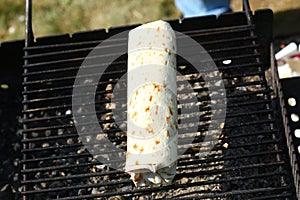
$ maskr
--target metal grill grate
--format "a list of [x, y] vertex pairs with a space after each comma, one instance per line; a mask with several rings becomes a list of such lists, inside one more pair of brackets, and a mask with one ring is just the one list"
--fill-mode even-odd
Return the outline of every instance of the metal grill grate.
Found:
[[[71, 109], [73, 84], [78, 70], [87, 54], [104, 39], [124, 30], [128, 30], [136, 26], [111, 28], [108, 33], [103, 30], [75, 33], [71, 37], [67, 35], [39, 38], [25, 48], [24, 84], [24, 110], [23, 151], [22, 184], [24, 188], [22, 194], [24, 199], [96, 199], [147, 199], [152, 198], [161, 199], [165, 198], [202, 199], [295, 199], [294, 192], [289, 166], [289, 158], [285, 150], [282, 136], [277, 126], [278, 120], [274, 115], [275, 111], [272, 107], [271, 91], [265, 77], [265, 70], [269, 67], [264, 54], [268, 53], [268, 46], [262, 44], [270, 42], [269, 34], [272, 15], [269, 10], [256, 12], [252, 18], [254, 24], [250, 23], [246, 12], [226, 14], [217, 19], [212, 16], [182, 20], [180, 24], [178, 20], [169, 21], [174, 29], [190, 36], [202, 45], [213, 58], [224, 80], [228, 99], [226, 123], [217, 145], [205, 158], [199, 158], [199, 148], [205, 147], [201, 139], [211, 121], [211, 101], [208, 89], [211, 85], [201, 74], [197, 74], [191, 65], [178, 56], [178, 71], [188, 79], [197, 95], [199, 106], [200, 123], [198, 127], [199, 136], [193, 141], [195, 146], [191, 148], [180, 158], [174, 183], [169, 186], [146, 188], [135, 188], [126, 173], [106, 167], [88, 152], [82, 144], [82, 140], [94, 140], [93, 144], [101, 147], [101, 134], [93, 133], [79, 138], [75, 128]], [[126, 55], [122, 55], [106, 70], [98, 84], [95, 101], [99, 122], [105, 130], [104, 134], [119, 147], [126, 148], [126, 134], [116, 126], [112, 117], [111, 94], [116, 82], [126, 71]], [[111, 44], [113, 52], [127, 44], [127, 38]], [[264, 31], [258, 29], [264, 20], [270, 22]], [[214, 70], [206, 73], [213, 80]], [[180, 94], [179, 98], [188, 97], [188, 94]], [[101, 62], [99, 65], [85, 67], [104, 67]], [[230, 64], [226, 64], [225, 60], [230, 60]], [[193, 54], [193, 49], [188, 50]], [[200, 60], [199, 65], [204, 63]]]

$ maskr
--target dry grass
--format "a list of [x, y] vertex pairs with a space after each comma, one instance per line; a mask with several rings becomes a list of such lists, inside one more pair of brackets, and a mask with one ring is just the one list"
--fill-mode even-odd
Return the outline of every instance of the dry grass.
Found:
[[[112, 26], [140, 23], [160, 19], [166, 19], [177, 18], [181, 15], [174, 5], [173, 0], [97, 0], [37, 0], [33, 2], [33, 25], [35, 36], [41, 36], [66, 33], [70, 33], [78, 31], [105, 28]], [[0, 41], [24, 38], [25, 0], [0, 0]], [[275, 12], [279, 12], [297, 8], [300, 8], [300, 0], [284, 0], [280, 1], [270, 0], [249, 0], [253, 10], [260, 8], [270, 8]], [[240, 11], [242, 8], [242, 0], [232, 0], [232, 7], [234, 11]], [[285, 22], [286, 14], [283, 18], [278, 24], [281, 24]], [[296, 22], [298, 20], [291, 20]]]
[[[300, 8], [300, 1], [298, 0], [249, 0], [250, 4], [252, 10], [267, 8], [272, 9], [274, 13], [291, 9]], [[233, 10], [241, 10], [242, 8], [242, 0], [232, 0], [232, 6]]]

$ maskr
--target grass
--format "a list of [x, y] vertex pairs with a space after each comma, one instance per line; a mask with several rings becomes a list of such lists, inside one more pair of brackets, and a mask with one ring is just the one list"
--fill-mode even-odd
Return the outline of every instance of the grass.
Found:
[[[69, 33], [86, 30], [90, 30], [128, 24], [142, 23], [159, 19], [168, 19], [179, 18], [180, 13], [174, 5], [173, 0], [50, 0], [33, 0], [33, 30], [36, 37], [56, 34]], [[0, 0], [0, 42], [10, 40], [24, 38], [25, 8], [25, 0]], [[292, 9], [300, 8], [300, 0], [286, 0], [282, 1], [266, 0], [249, 0], [253, 10], [260, 8], [270, 8], [275, 12], [283, 12]], [[234, 11], [240, 11], [242, 8], [242, 0], [232, 0], [232, 7]], [[283, 25], [286, 18], [293, 23], [300, 20], [290, 19], [288, 14], [280, 17], [279, 23]]]

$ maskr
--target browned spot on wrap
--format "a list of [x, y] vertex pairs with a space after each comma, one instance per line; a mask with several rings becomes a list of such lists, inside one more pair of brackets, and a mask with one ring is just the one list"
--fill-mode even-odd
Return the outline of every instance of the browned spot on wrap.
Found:
[[152, 101], [153, 96], [151, 94], [149, 100], [150, 101]]
[[161, 44], [164, 46], [167, 44], [163, 43]]
[[[170, 50], [168, 53], [169, 57], [171, 54]], [[173, 63], [172, 62], [172, 64], [173, 64]]]
[[170, 137], [170, 133], [169, 130], [167, 130], [166, 135], [168, 137]]
[[174, 127], [171, 123], [170, 125], [171, 129], [175, 130], [174, 129]]
[[158, 105], [156, 105], [156, 109], [155, 114], [158, 115]]
[[166, 59], [164, 64], [167, 65], [168, 61]]
[[144, 148], [142, 146], [140, 149], [140, 155], [144, 150]]
[[161, 142], [158, 140], [156, 140], [155, 143], [157, 145]]
[[133, 148], [136, 150], [137, 150], [138, 146], [137, 144], [134, 144]]
[[166, 116], [166, 122], [169, 123], [170, 117], [171, 116]]
[[175, 125], [176, 129], [178, 129], [178, 125], [177, 121], [175, 121]]
[[160, 30], [160, 26], [158, 26], [157, 29], [158, 33]]
[[148, 106], [145, 108], [145, 112], [148, 112], [150, 110], [150, 106]]
[[133, 104], [132, 103], [132, 99], [130, 99], [129, 105]]
[[166, 52], [168, 52], [168, 49], [166, 48], [163, 50]]
[[161, 90], [159, 85], [155, 83], [153, 83], [154, 89], [155, 90], [156, 88], [159, 93], [160, 91]]
[[154, 134], [154, 132], [152, 128], [148, 125], [146, 128], [146, 131], [150, 134]]
[[171, 107], [169, 105], [169, 109], [170, 115], [173, 115], [173, 112]]
[[166, 88], [167, 86], [165, 80], [163, 83], [163, 88]]
[[138, 90], [136, 90], [136, 97], [138, 94]]
[[134, 112], [132, 116], [133, 119], [137, 114], [137, 112]]
[[132, 130], [132, 135], [136, 134], [135, 133], [135, 129], [133, 132]]

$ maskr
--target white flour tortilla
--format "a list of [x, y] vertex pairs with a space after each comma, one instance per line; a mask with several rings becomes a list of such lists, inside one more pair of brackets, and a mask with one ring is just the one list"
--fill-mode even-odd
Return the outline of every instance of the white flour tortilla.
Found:
[[175, 176], [178, 156], [177, 151], [178, 135], [177, 131], [178, 127], [177, 122], [177, 106], [176, 63], [176, 41], [175, 34], [171, 27], [167, 22], [161, 21], [156, 21], [137, 27], [129, 32], [128, 53], [128, 108], [127, 119], [128, 123], [127, 128], [127, 150], [125, 171], [131, 175], [131, 178], [136, 186], [147, 186], [153, 184], [170, 184]]

